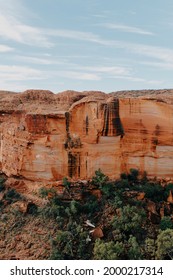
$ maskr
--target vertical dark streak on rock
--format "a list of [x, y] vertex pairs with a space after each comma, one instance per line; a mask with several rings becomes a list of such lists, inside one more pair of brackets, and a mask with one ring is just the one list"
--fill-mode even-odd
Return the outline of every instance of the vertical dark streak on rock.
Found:
[[78, 152], [78, 177], [80, 177], [80, 164], [81, 166], [80, 158], [80, 154]]
[[72, 154], [70, 151], [68, 154], [68, 176], [72, 178], [75, 174], [76, 166], [76, 157], [73, 155]]
[[70, 178], [78, 176], [76, 177], [80, 177], [80, 153], [73, 154], [70, 152], [68, 152], [68, 175]]
[[102, 134], [102, 136], [108, 136], [109, 124], [109, 109], [108, 104], [105, 104], [104, 109], [104, 124]]
[[109, 103], [104, 106], [104, 123], [102, 132], [102, 136], [117, 136], [121, 135], [122, 138], [124, 134], [123, 124], [122, 126], [121, 120], [119, 114], [119, 100], [117, 99]]
[[96, 116], [98, 120], [98, 111], [99, 113], [98, 104], [97, 102], [97, 111]]
[[70, 116], [69, 112], [65, 112], [66, 128], [67, 137], [68, 135], [69, 137], [69, 128]]
[[89, 120], [87, 115], [86, 117], [86, 135], [88, 135], [89, 125]]

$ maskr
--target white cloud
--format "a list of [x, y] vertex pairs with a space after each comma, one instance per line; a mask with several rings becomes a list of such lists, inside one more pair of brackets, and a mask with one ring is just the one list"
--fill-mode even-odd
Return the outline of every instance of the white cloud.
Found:
[[129, 69], [125, 68], [126, 67], [116, 66], [92, 66], [94, 67], [90, 66], [77, 66], [76, 68], [80, 70], [82, 70], [94, 72], [101, 74], [101, 73], [104, 74], [110, 74], [114, 75], [118, 74], [121, 75], [125, 75], [129, 74]]
[[13, 16], [5, 15], [0, 11], [0, 35], [1, 37], [6, 39], [15, 41], [19, 43], [30, 45], [34, 45], [42, 47], [51, 47], [53, 44], [49, 41], [47, 37], [43, 35], [39, 28], [37, 28], [22, 24], [20, 21]]
[[118, 79], [127, 80], [131, 82], [137, 82], [146, 84], [151, 85], [160, 85], [164, 83], [164, 81], [160, 80], [148, 80], [143, 78], [131, 76], [130, 75], [128, 76], [115, 76], [110, 78], [113, 78]]
[[173, 50], [171, 49], [155, 46], [144, 45], [136, 44], [130, 44], [126, 47], [133, 51], [140, 54], [157, 59], [168, 63], [173, 62]]
[[55, 45], [54, 44], [51, 40], [50, 37], [57, 37], [71, 39], [79, 40], [104, 44], [104, 43], [100, 38], [100, 37], [96, 35], [91, 32], [83, 32], [74, 30], [62, 29], [50, 29], [34, 27], [23, 23], [16, 17], [15, 12], [12, 16], [7, 13], [3, 13], [0, 9], [0, 36], [5, 39], [11, 40], [20, 43], [33, 46], [45, 47], [49, 48]]
[[43, 79], [45, 78], [42, 72], [38, 70], [28, 67], [19, 66], [13, 65], [15, 66], [4, 65], [0, 65], [0, 78], [3, 82], [10, 81], [17, 81], [30, 80], [34, 80]]
[[6, 45], [0, 45], [0, 52], [8, 52], [13, 50], [14, 49]]
[[166, 70], [173, 70], [173, 61], [172, 63], [162, 62], [155, 62], [143, 61], [141, 62], [140, 63], [140, 64], [149, 66], [154, 67], [158, 69], [159, 68]]
[[129, 25], [118, 24], [107, 23], [100, 25], [102, 26], [109, 29], [115, 29], [121, 31], [121, 32], [132, 33], [143, 35], [155, 35], [152, 32], [148, 31], [145, 30], [137, 27], [127, 26]]
[[55, 76], [71, 79], [78, 80], [95, 81], [101, 80], [101, 78], [98, 74], [94, 73], [81, 72], [70, 70], [72, 71], [62, 71], [64, 70], [60, 71], [54, 72], [54, 76]]
[[[50, 59], [44, 58], [35, 57], [33, 56], [29, 56], [15, 55], [17, 56], [13, 57], [16, 60], [22, 62], [35, 64], [42, 65], [50, 65], [55, 63], [56, 62]], [[56, 63], [57, 65], [57, 62]]]
[[49, 36], [56, 37], [60, 37], [65, 38], [78, 40], [87, 41], [93, 42], [100, 43], [102, 42], [101, 38], [97, 35], [96, 35], [91, 32], [83, 32], [74, 30], [62, 29], [40, 29], [40, 33]]
[[147, 45], [143, 44], [139, 44], [131, 43], [123, 41], [118, 41], [110, 40], [108, 41], [103, 41], [103, 45], [105, 42], [105, 46], [107, 43], [107, 46], [121, 49], [125, 49], [126, 51], [141, 55], [155, 59], [159, 60], [159, 62], [168, 63], [168, 64], [173, 63], [173, 49], [163, 47]]

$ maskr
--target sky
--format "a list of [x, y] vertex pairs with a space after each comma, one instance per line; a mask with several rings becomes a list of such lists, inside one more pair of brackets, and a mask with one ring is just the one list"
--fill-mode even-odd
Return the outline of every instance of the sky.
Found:
[[79, 91], [94, 90], [109, 92], [121, 90], [160, 89], [173, 88], [173, 0], [168, 0], [0, 0], [0, 90], [22, 91], [29, 89], [47, 89], [55, 93], [67, 90], [75, 90]]

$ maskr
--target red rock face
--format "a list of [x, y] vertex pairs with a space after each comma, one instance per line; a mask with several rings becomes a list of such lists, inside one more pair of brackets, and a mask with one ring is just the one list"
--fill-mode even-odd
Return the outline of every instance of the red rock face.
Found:
[[150, 177], [169, 178], [173, 179], [173, 102], [172, 91], [158, 91], [126, 92], [107, 94], [99, 92], [84, 92], [82, 93], [69, 91], [55, 95], [48, 91], [35, 91], [31, 90], [20, 94], [9, 93], [1, 95], [0, 104], [0, 133], [1, 138], [0, 153], [1, 172], [5, 173], [8, 176], [16, 176], [35, 181], [53, 181], [60, 180], [64, 177], [87, 179], [92, 177], [95, 171], [99, 168], [107, 175], [111, 178], [117, 178], [123, 172], [128, 172], [130, 168], [138, 168], [141, 172], [146, 171]]

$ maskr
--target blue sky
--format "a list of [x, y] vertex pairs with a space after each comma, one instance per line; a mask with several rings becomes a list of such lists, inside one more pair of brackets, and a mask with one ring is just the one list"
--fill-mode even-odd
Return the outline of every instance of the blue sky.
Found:
[[57, 92], [69, 89], [82, 91], [87, 90], [98, 90], [109, 92], [120, 90], [145, 89], [173, 88], [173, 0], [71, 0], [0, 0], [0, 89], [22, 91], [30, 88], [41, 89], [48, 89]]

